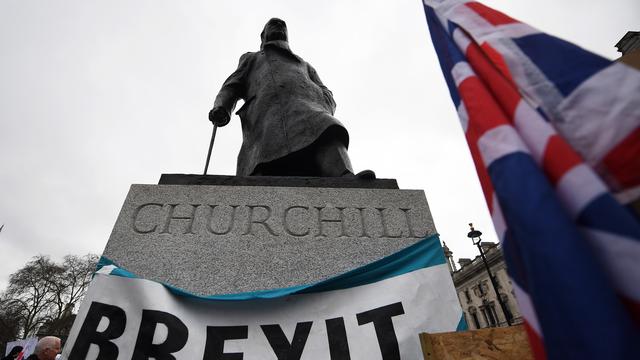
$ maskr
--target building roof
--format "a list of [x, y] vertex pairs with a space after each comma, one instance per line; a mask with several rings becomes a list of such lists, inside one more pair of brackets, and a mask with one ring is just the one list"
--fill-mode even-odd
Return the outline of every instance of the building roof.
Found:
[[618, 42], [615, 46], [618, 50], [620, 52], [624, 55], [630, 52], [640, 49], [640, 31], [628, 31]]
[[[486, 271], [480, 255], [477, 255], [474, 259], [467, 263], [459, 262], [460, 268], [452, 273], [453, 281], [456, 286], [461, 283], [475, 276], [480, 271]], [[490, 267], [497, 263], [504, 261], [501, 249], [496, 243], [488, 242], [482, 242], [481, 245], [482, 245], [485, 256]]]

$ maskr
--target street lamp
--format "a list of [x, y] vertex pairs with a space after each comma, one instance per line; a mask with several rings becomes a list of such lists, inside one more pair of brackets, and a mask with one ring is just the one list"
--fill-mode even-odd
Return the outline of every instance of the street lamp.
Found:
[[471, 231], [466, 236], [471, 239], [474, 245], [478, 247], [481, 257], [487, 272], [489, 276], [490, 280], [498, 301], [502, 310], [508, 325], [510, 326], [512, 325], [510, 316], [506, 309], [506, 306], [497, 290], [496, 282], [487, 262], [484, 252], [481, 245], [481, 240], [480, 236], [483, 234], [479, 230], [475, 230], [472, 223], [469, 224]]

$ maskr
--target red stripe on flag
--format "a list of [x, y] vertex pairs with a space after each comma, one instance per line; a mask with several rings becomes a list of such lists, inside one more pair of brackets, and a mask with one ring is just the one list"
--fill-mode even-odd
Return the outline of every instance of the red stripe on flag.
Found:
[[477, 2], [471, 2], [464, 4], [470, 8], [475, 12], [494, 26], [512, 23], [518, 23], [518, 21], [504, 14]]
[[[476, 43], [471, 43], [467, 48], [466, 54], [469, 62], [477, 76], [482, 79], [484, 83], [488, 86], [495, 99], [499, 104], [502, 109], [510, 119], [513, 119], [514, 114], [521, 97], [513, 84], [498, 71], [498, 66], [503, 66], [490, 62], [486, 55]], [[489, 49], [490, 47], [487, 43]]]
[[485, 132], [502, 125], [511, 125], [511, 122], [496, 102], [496, 99], [490, 94], [485, 85], [477, 76], [470, 76], [458, 86], [460, 96], [466, 108], [469, 119], [468, 124], [468, 128], [472, 128], [477, 132], [478, 137], [482, 136]]
[[478, 145], [478, 141], [480, 137], [478, 130], [472, 127], [468, 127], [465, 134], [469, 148], [477, 173], [482, 190], [490, 213], [493, 213], [493, 196], [494, 190], [486, 166], [483, 161]]
[[578, 164], [582, 163], [582, 159], [580, 157], [559, 135], [552, 135], [549, 139], [545, 149], [543, 160], [542, 162], [544, 171], [554, 186], [559, 181], [566, 172]]
[[536, 360], [546, 360], [546, 354], [543, 342], [541, 338], [529, 324], [526, 320], [525, 320], [523, 325], [527, 333], [532, 352]]
[[480, 45], [481, 49], [484, 53], [491, 61], [498, 70], [507, 80], [510, 83], [515, 87], [515, 83], [512, 76], [507, 64], [501, 54], [490, 45], [490, 44], [485, 42]]
[[601, 162], [613, 178], [617, 188], [624, 189], [640, 185], [640, 128], [637, 128], [622, 141], [617, 145], [605, 156]]
[[488, 90], [484, 83], [476, 76], [470, 76], [459, 84], [458, 89], [462, 102], [467, 110], [468, 120], [466, 135], [470, 150], [478, 175], [485, 199], [490, 212], [494, 211], [492, 202], [494, 190], [487, 170], [487, 166], [484, 162], [478, 147], [478, 141], [481, 136], [488, 131], [502, 125], [510, 124], [509, 120]]
[[481, 156], [480, 151], [477, 145], [478, 137], [470, 135], [467, 135], [467, 139], [469, 146], [472, 158], [474, 162], [477, 172], [480, 183], [485, 199], [487, 205], [490, 213], [493, 213], [493, 195], [494, 191], [492, 183], [488, 172], [486, 166], [483, 161]]

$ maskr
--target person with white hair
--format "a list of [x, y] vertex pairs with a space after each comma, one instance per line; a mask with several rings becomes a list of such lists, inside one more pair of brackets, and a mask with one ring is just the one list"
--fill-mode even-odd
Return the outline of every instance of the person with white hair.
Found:
[[26, 360], [55, 360], [57, 355], [61, 352], [61, 339], [57, 337], [53, 336], [47, 336], [40, 339], [37, 344], [33, 353]]

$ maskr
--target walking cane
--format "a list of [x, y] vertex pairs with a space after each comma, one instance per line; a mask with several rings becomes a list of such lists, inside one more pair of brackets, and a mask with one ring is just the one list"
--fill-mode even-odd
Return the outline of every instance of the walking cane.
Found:
[[203, 175], [207, 175], [208, 168], [210, 161], [210, 159], [215, 138], [217, 129], [217, 125], [213, 123], [213, 129], [209, 147], [205, 166]]

